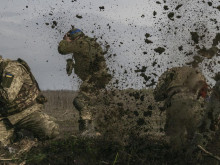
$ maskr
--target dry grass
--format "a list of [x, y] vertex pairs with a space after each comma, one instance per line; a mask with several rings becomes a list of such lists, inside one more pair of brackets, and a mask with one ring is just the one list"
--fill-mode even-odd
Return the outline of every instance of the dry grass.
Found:
[[63, 90], [59, 90], [55, 91], [48, 90], [42, 92], [44, 96], [49, 100], [47, 101], [49, 102], [45, 103], [45, 109], [44, 111], [48, 114], [56, 118], [57, 120], [57, 122], [60, 126], [61, 135], [70, 134], [77, 134], [78, 130], [78, 112], [75, 108], [72, 103], [74, 98], [76, 97], [77, 93], [76, 91]]

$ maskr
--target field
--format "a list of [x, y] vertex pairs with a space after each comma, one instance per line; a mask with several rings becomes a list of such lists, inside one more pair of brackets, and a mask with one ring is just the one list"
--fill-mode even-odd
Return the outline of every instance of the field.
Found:
[[[96, 138], [87, 138], [80, 136], [78, 129], [78, 119], [79, 115], [77, 110], [73, 106], [72, 102], [77, 93], [73, 91], [43, 91], [43, 94], [47, 97], [48, 101], [45, 105], [45, 112], [50, 115], [56, 118], [56, 122], [60, 125], [60, 136], [55, 139], [43, 142], [37, 142], [37, 146], [33, 147], [29, 152], [22, 155], [19, 159], [14, 161], [17, 163], [25, 162], [25, 164], [56, 165], [66, 164], [87, 165], [149, 165], [188, 164], [219, 164], [214, 159], [210, 158], [203, 154], [202, 159], [191, 159], [195, 155], [186, 156], [182, 153], [172, 151], [163, 130], [164, 122], [164, 112], [160, 112], [155, 103], [152, 103], [151, 96], [146, 90], [137, 91], [131, 90], [116, 92], [117, 98], [110, 98], [113, 103], [107, 102], [108, 106], [113, 108], [103, 108], [102, 103], [96, 103], [95, 107], [99, 108], [100, 113], [97, 113], [98, 124], [103, 136]], [[208, 148], [218, 154], [218, 148], [215, 147], [216, 143], [214, 143]], [[104, 96], [99, 99], [107, 101]], [[127, 105], [122, 101], [126, 100]], [[108, 95], [112, 95], [112, 91]]]
[[[71, 91], [44, 91], [43, 94], [47, 97], [48, 101], [45, 105], [45, 112], [50, 115], [56, 118], [57, 122], [60, 126], [61, 135], [57, 139], [41, 143], [38, 147], [34, 148], [26, 155], [21, 160], [27, 159], [26, 164], [75, 164], [82, 165], [86, 164], [90, 165], [97, 164], [135, 164], [166, 164], [170, 162], [175, 155], [169, 154], [169, 147], [164, 139], [152, 139], [150, 136], [148, 141], [144, 136], [140, 137], [134, 134], [127, 140], [127, 144], [125, 145], [119, 140], [118, 135], [119, 133], [121, 138], [125, 133], [127, 127], [121, 124], [113, 125], [116, 124], [111, 122], [115, 116], [111, 113], [105, 115], [112, 115], [111, 120], [107, 120], [111, 123], [105, 124], [104, 128], [108, 129], [118, 127], [121, 133], [116, 131], [118, 133], [114, 135], [105, 135], [102, 137], [96, 139], [90, 138], [86, 138], [79, 136], [78, 129], [78, 111], [74, 107], [72, 103], [73, 99], [77, 94], [77, 92]], [[138, 110], [132, 110], [132, 115], [137, 116]], [[118, 105], [121, 99], [116, 99], [114, 103]], [[104, 125], [102, 118], [98, 113], [100, 120], [99, 122]], [[137, 100], [133, 100], [132, 104], [136, 105]], [[167, 162], [163, 162], [165, 157]], [[139, 118], [137, 118], [138, 122], [140, 123]], [[130, 109], [134, 108], [132, 105]], [[122, 127], [121, 131], [119, 127]]]
[[43, 93], [48, 100], [47, 104], [46, 102], [45, 105], [45, 112], [50, 115], [56, 118], [58, 124], [59, 124], [62, 136], [67, 134], [70, 135], [70, 134], [75, 135], [78, 133], [78, 112], [75, 108], [72, 103], [74, 98], [77, 94], [77, 92], [73, 91], [66, 91], [63, 90], [59, 91], [43, 91]]

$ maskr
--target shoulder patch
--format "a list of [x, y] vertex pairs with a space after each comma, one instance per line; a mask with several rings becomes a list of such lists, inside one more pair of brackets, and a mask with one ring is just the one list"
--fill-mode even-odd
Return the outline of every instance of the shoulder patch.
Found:
[[6, 73], [2, 80], [1, 84], [3, 88], [10, 88], [12, 81], [13, 81], [14, 75], [10, 73]]

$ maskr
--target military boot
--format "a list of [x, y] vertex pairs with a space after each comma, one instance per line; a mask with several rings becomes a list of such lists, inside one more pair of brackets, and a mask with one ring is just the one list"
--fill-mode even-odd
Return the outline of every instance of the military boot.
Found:
[[92, 120], [85, 120], [81, 119], [80, 121], [79, 119], [79, 130], [81, 134], [81, 136], [86, 137], [97, 137], [101, 135], [100, 133], [95, 130], [94, 123]]

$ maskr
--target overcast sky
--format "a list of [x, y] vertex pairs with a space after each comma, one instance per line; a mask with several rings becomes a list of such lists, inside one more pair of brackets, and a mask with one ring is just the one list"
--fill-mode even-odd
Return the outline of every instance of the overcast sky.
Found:
[[[185, 55], [191, 52], [196, 55], [195, 47], [191, 39], [190, 32], [195, 31], [200, 35], [206, 33], [199, 45], [209, 49], [217, 32], [216, 27], [219, 26], [219, 10], [215, 8], [220, 5], [218, 0], [209, 1], [210, 3], [198, 2], [194, 0], [178, 1], [170, 0], [165, 3], [164, 0], [136, 0], [113, 0], [109, 1], [103, 0], [34, 0], [0, 0], [0, 54], [5, 58], [15, 59], [22, 58], [28, 62], [42, 90], [49, 89], [70, 89], [77, 90], [79, 86], [80, 82], [76, 75], [67, 76], [65, 70], [66, 60], [72, 55], [62, 56], [57, 52], [57, 45], [62, 38], [64, 33], [68, 31], [72, 25], [83, 30], [85, 34], [97, 37], [100, 43], [108, 42], [111, 47], [109, 53], [105, 56], [111, 72], [114, 73], [114, 80], [108, 85], [113, 87], [114, 81], [119, 80], [119, 87], [143, 88], [155, 81], [168, 68], [175, 66], [181, 66], [188, 62], [192, 61], [192, 56]], [[214, 61], [220, 61], [219, 56], [212, 59], [206, 59], [199, 67], [206, 76], [210, 84], [214, 83], [213, 79], [214, 73], [218, 72], [219, 63], [213, 64]], [[144, 66], [146, 68], [145, 75], [150, 76], [150, 78], [147, 82], [138, 70]], [[154, 42], [149, 44], [145, 43], [145, 33], [151, 34], [148, 39]], [[165, 50], [161, 55], [153, 50], [162, 46]], [[168, 14], [174, 12], [174, 20], [168, 19]], [[57, 26], [52, 28], [53, 21], [57, 21]], [[81, 16], [81, 19], [76, 17], [76, 15]], [[182, 51], [178, 50], [182, 45]], [[116, 56], [110, 56], [110, 54], [116, 54]], [[102, 5], [104, 9], [99, 10]], [[208, 66], [211, 66], [212, 70]]]

